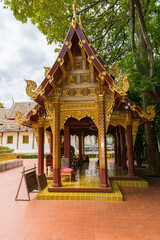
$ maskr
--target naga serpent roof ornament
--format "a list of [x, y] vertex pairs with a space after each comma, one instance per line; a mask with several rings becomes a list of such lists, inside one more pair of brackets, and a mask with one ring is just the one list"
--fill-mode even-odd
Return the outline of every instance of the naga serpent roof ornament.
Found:
[[34, 100], [34, 98], [35, 100], [37, 96], [42, 93], [42, 86], [40, 85], [38, 89], [37, 86], [36, 82], [35, 82], [32, 80], [25, 80], [27, 84], [26, 88], [26, 92], [29, 97], [32, 97], [30, 98]]

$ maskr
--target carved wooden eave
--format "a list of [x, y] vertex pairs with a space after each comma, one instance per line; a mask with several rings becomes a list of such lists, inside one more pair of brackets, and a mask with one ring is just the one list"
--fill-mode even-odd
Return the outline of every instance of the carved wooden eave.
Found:
[[24, 116], [21, 112], [17, 111], [16, 113], [15, 120], [17, 123], [17, 124], [22, 125], [29, 127], [32, 127], [32, 121], [37, 121], [38, 117], [38, 110], [42, 109], [42, 106], [38, 104], [32, 109], [32, 110], [25, 115]]
[[124, 104], [124, 106], [130, 110], [132, 114], [132, 119], [138, 119], [140, 120], [140, 124], [142, 124], [148, 121], [153, 121], [156, 115], [155, 108], [155, 106], [148, 106], [145, 113], [145, 111], [144, 111], [140, 108], [134, 103], [126, 97], [122, 99], [122, 104]]

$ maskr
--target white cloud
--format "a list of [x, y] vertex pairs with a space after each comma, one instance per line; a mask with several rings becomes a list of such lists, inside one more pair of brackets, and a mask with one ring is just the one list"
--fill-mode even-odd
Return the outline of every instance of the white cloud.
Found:
[[24, 24], [18, 21], [13, 17], [12, 12], [8, 9], [3, 9], [3, 5], [0, 1], [0, 102], [4, 103], [5, 107], [7, 108], [11, 107], [13, 97], [16, 102], [28, 101], [29, 99], [25, 91], [26, 85], [24, 79], [28, 79], [33, 80], [39, 85], [43, 81], [44, 77], [44, 71], [43, 66], [51, 67], [56, 59], [57, 55], [54, 51], [55, 47], [55, 44], [49, 45], [48, 46], [44, 35], [39, 32], [37, 28], [30, 23]]

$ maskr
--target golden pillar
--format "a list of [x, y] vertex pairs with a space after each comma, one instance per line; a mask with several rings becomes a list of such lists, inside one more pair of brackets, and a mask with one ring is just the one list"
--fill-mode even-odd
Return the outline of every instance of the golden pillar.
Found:
[[99, 164], [100, 178], [100, 182], [99, 186], [103, 188], [105, 188], [109, 186], [108, 184], [107, 167], [107, 160], [106, 143], [106, 128], [105, 111], [105, 100], [104, 95], [98, 95], [98, 123], [99, 127], [98, 131], [99, 149]]
[[61, 181], [60, 172], [61, 164], [60, 147], [60, 100], [58, 92], [57, 94], [55, 93], [54, 99], [53, 110], [52, 117], [53, 115], [52, 123], [51, 128], [52, 126], [53, 140], [53, 187], [58, 187], [62, 186]]

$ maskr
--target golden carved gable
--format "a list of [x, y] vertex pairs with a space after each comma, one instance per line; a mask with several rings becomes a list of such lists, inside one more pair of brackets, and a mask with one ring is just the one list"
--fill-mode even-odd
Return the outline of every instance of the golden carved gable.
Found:
[[60, 128], [63, 128], [64, 124], [68, 118], [72, 117], [78, 119], [76, 120], [81, 120], [82, 118], [89, 117], [93, 120], [97, 127], [98, 127], [98, 110], [97, 103], [93, 102], [94, 103], [89, 103], [90, 102], [86, 103], [71, 103], [61, 104], [60, 122]]

